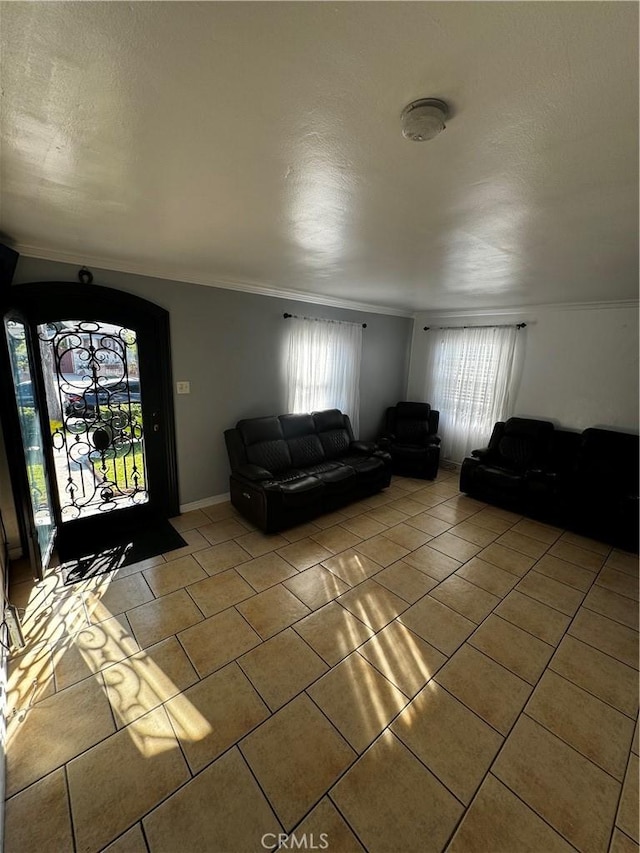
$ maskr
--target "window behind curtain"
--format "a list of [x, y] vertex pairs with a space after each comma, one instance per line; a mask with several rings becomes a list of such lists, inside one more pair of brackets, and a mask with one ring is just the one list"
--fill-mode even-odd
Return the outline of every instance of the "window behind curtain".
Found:
[[287, 411], [295, 413], [301, 413], [333, 408], [339, 409], [350, 417], [355, 435], [359, 435], [359, 388], [362, 340], [362, 328], [360, 324], [301, 318], [289, 318], [288, 323], [288, 337], [285, 357], [287, 385]]
[[432, 330], [431, 377], [428, 391], [433, 407], [440, 411], [439, 431], [442, 437], [442, 453], [445, 458], [460, 462], [473, 448], [487, 446], [494, 423], [509, 417], [512, 401], [512, 384], [518, 331], [515, 326]]

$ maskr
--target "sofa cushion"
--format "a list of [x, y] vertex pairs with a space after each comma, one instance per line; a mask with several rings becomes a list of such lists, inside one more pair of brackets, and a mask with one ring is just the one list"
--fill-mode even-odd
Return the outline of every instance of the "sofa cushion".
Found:
[[293, 465], [299, 468], [307, 468], [310, 466], [321, 463], [325, 460], [325, 453], [321, 442], [318, 436], [314, 433], [287, 440], [287, 443]]

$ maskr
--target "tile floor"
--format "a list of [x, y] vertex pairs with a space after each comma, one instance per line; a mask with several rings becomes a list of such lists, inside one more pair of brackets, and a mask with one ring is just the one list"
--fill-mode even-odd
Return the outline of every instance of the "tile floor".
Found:
[[63, 587], [55, 570], [39, 585], [13, 580], [12, 599], [25, 610], [26, 650], [9, 661], [6, 852], [108, 850], [112, 853], [247, 853], [275, 848], [341, 851], [433, 851], [495, 853], [566, 851], [638, 852], [638, 557], [460, 496], [455, 472], [442, 471], [436, 482], [396, 478], [385, 492], [279, 535], [263, 536], [225, 503], [187, 513], [173, 521], [188, 546], [79, 585]]

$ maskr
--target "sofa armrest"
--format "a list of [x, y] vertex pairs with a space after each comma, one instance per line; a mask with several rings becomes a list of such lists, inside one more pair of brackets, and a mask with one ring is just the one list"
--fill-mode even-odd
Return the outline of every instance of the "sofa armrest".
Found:
[[470, 455], [476, 459], [484, 461], [488, 460], [492, 454], [492, 449], [488, 447], [477, 449], [473, 449]]
[[427, 443], [428, 445], [439, 446], [441, 443], [441, 438], [439, 435], [435, 434], [430, 434], [427, 439]]
[[259, 482], [265, 480], [273, 479], [273, 473], [266, 469], [256, 465], [245, 463], [237, 467], [233, 473], [250, 481], [255, 482]]
[[350, 451], [363, 454], [370, 454], [374, 452], [377, 448], [376, 442], [352, 441], [349, 447]]

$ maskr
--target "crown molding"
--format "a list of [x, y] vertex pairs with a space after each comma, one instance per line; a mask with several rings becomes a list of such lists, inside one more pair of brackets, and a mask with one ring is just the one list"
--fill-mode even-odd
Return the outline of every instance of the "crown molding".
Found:
[[319, 294], [279, 289], [258, 283], [227, 279], [215, 279], [201, 274], [183, 271], [179, 268], [160, 267], [132, 262], [125, 263], [90, 255], [81, 255], [26, 245], [17, 244], [12, 247], [22, 256], [37, 259], [90, 267], [106, 270], [222, 289], [249, 293], [264, 296], [356, 311], [408, 318], [414, 318], [413, 310], [354, 301], [325, 296]]

